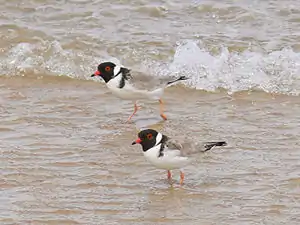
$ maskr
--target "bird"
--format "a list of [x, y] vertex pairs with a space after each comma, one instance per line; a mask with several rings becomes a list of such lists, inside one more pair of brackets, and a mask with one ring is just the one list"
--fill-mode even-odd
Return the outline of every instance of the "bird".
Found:
[[224, 141], [206, 142], [201, 143], [199, 147], [198, 145], [191, 143], [182, 143], [165, 135], [158, 131], [153, 129], [144, 129], [139, 132], [136, 140], [132, 142], [132, 145], [139, 144], [142, 146], [143, 154], [147, 161], [157, 168], [167, 170], [167, 177], [170, 182], [171, 178], [171, 170], [176, 169], [180, 169], [180, 185], [182, 185], [184, 181], [184, 174], [181, 169], [190, 163], [192, 159], [188, 156], [196, 152], [205, 152], [210, 150], [216, 146], [225, 146], [228, 144]]
[[100, 76], [105, 82], [108, 89], [116, 96], [122, 99], [131, 100], [134, 102], [134, 111], [129, 117], [126, 122], [129, 122], [136, 113], [140, 107], [138, 107], [137, 102], [139, 100], [158, 100], [160, 105], [160, 115], [164, 120], [168, 120], [165, 114], [164, 113], [164, 103], [162, 97], [164, 93], [164, 89], [169, 86], [177, 82], [189, 79], [188, 77], [184, 76], [180, 76], [175, 79], [171, 79], [170, 77], [166, 78], [157, 79], [143, 74], [139, 74], [139, 76], [132, 76], [131, 71], [129, 69], [111, 62], [104, 62], [99, 64], [97, 70], [90, 77]]

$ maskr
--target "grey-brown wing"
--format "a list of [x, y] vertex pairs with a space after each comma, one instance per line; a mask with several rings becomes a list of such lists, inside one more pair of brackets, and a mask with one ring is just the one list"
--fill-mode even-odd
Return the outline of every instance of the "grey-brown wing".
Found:
[[183, 148], [182, 144], [178, 141], [173, 139], [168, 139], [166, 143], [166, 146], [170, 149], [182, 150]]
[[163, 143], [165, 147], [163, 153], [165, 155], [172, 156], [170, 157], [182, 156], [182, 151], [181, 153], [182, 148], [181, 144], [177, 142], [176, 141], [171, 139], [164, 135], [163, 142], [165, 143]]
[[172, 77], [163, 77], [153, 76], [147, 75], [143, 73], [134, 71], [135, 72], [130, 71], [130, 75], [129, 80], [132, 85], [137, 89], [152, 90], [165, 86], [171, 79], [172, 81]]
[[217, 141], [215, 142], [186, 142], [182, 144], [182, 149], [183, 147], [182, 153], [186, 155], [188, 155], [195, 154], [200, 152], [204, 153], [204, 152], [208, 151], [217, 146], [225, 146], [228, 144], [224, 141]]
[[185, 138], [185, 141], [181, 141], [174, 139], [169, 139], [167, 142], [167, 146], [169, 147], [167, 148], [180, 150], [180, 152], [182, 156], [186, 156], [197, 153], [201, 152], [205, 152], [210, 150], [214, 147], [219, 146], [225, 146], [228, 144], [224, 141], [208, 142], [196, 142], [192, 140], [188, 140], [188, 138]]

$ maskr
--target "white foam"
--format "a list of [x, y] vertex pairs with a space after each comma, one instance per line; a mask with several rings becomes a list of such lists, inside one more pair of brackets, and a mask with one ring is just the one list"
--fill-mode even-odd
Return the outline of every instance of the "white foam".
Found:
[[[291, 48], [287, 48], [267, 53], [263, 53], [260, 51], [229, 52], [226, 47], [221, 48], [219, 54], [214, 55], [209, 52], [202, 43], [197, 43], [193, 41], [185, 41], [178, 44], [176, 51], [171, 62], [163, 62], [159, 60], [150, 59], [146, 60], [142, 59], [137, 64], [125, 66], [131, 69], [141, 68], [154, 75], [160, 76], [173, 75], [185, 75], [192, 78], [182, 83], [189, 87], [201, 90], [215, 91], [219, 88], [223, 88], [227, 90], [229, 94], [239, 91], [248, 90], [259, 90], [270, 93], [278, 93], [290, 95], [300, 95], [300, 53], [294, 52]], [[97, 52], [85, 54], [80, 50], [71, 50], [63, 49], [58, 41], [45, 41], [36, 44], [24, 43], [20, 43], [6, 51], [0, 57], [0, 65], [1, 75], [48, 74], [56, 76], [62, 75], [82, 79], [92, 79], [90, 76], [95, 70], [98, 64], [104, 61], [111, 61], [118, 65], [122, 65], [119, 59], [102, 54], [106, 58], [100, 58]], [[101, 79], [94, 79], [92, 80], [101, 81]]]
[[34, 75], [34, 73], [58, 76], [68, 76], [74, 78], [89, 79], [90, 75], [97, 69], [97, 65], [105, 59], [90, 55], [85, 55], [80, 52], [63, 49], [58, 41], [45, 41], [43, 42], [34, 44], [28, 43], [20, 43], [13, 47], [2, 56], [0, 58], [0, 65], [1, 75], [15, 76], [16, 75], [25, 75], [29, 74]]
[[219, 88], [227, 89], [230, 94], [238, 91], [258, 89], [270, 93], [279, 93], [293, 95], [300, 95], [300, 53], [295, 52], [289, 48], [284, 49], [265, 54], [258, 52], [245, 51], [241, 53], [230, 53], [227, 48], [223, 47], [220, 54], [214, 56], [204, 49], [199, 47], [195, 42], [187, 41], [177, 47], [173, 61], [169, 66], [168, 71], [162, 71], [165, 73], [178, 73], [192, 78], [185, 82], [189, 87], [210, 91], [214, 91]]

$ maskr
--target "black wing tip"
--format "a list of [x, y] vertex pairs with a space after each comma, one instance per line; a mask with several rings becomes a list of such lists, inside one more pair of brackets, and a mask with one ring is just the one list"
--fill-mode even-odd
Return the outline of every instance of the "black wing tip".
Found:
[[187, 80], [191, 78], [185, 76], [181, 76], [177, 79], [180, 80]]
[[227, 142], [226, 141], [222, 141], [220, 142], [216, 142], [216, 146], [226, 146], [227, 144]]
[[171, 81], [170, 81], [166, 84], [169, 85], [178, 81], [190, 79], [189, 78], [185, 76], [181, 76], [175, 80]]
[[221, 141], [217, 142], [210, 142], [206, 143], [204, 147], [205, 147], [204, 153], [205, 152], [211, 150], [213, 147], [218, 146], [226, 146], [227, 144], [227, 142], [225, 141]]

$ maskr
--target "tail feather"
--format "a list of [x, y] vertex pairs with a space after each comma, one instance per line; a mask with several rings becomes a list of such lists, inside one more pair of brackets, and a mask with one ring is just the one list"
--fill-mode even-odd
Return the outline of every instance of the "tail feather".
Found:
[[180, 76], [180, 77], [172, 81], [170, 81], [166, 84], [168, 85], [172, 84], [178, 81], [190, 79], [188, 77], [184, 76]]
[[180, 76], [180, 77], [172, 81], [169, 81], [166, 85], [165, 87], [161, 87], [152, 91], [148, 94], [149, 97], [153, 99], [160, 99], [164, 92], [164, 88], [169, 85], [181, 80], [186, 80], [190, 78], [184, 76]]
[[208, 151], [214, 147], [217, 146], [225, 146], [228, 144], [224, 141], [219, 141], [221, 142], [206, 142], [204, 146], [205, 148], [204, 152]]

